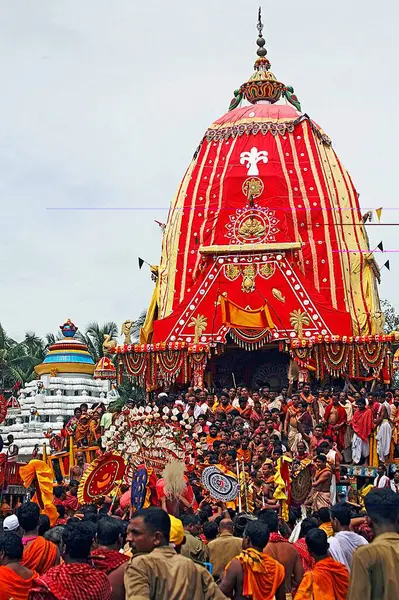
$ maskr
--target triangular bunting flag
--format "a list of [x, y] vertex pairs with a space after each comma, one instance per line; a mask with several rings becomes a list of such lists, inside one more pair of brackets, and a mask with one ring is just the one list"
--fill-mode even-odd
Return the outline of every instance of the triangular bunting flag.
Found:
[[379, 222], [380, 222], [381, 218], [382, 211], [382, 207], [378, 208], [377, 208], [375, 212], [376, 212], [376, 215]]
[[386, 269], [389, 270], [390, 270], [390, 262], [388, 259], [385, 264], [384, 262], [383, 268], [384, 267], [388, 268]]
[[141, 270], [142, 267], [145, 261], [142, 258], [138, 257], [138, 261], [139, 269]]
[[384, 252], [383, 244], [382, 240], [377, 246], [378, 249], [382, 252]]

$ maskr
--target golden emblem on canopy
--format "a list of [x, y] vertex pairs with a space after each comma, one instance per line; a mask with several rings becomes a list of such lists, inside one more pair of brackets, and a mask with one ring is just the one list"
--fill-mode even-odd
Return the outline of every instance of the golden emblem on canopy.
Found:
[[250, 177], [252, 178], [247, 178], [244, 182], [242, 186], [242, 191], [244, 195], [248, 198], [254, 199], [258, 197], [262, 194], [264, 189], [264, 185], [262, 181], [259, 177]]
[[189, 327], [194, 327], [194, 342], [195, 344], [199, 343], [200, 337], [205, 330], [206, 330], [207, 324], [207, 320], [205, 316], [203, 315], [199, 315], [196, 317], [193, 316], [189, 324]]
[[266, 226], [262, 224], [262, 223], [256, 216], [251, 216], [243, 221], [238, 231], [241, 237], [246, 238], [254, 238], [262, 236], [266, 230]]
[[290, 313], [290, 322], [298, 336], [298, 338], [303, 338], [303, 326], [305, 325], [309, 326], [311, 323], [310, 319], [306, 312], [303, 312], [299, 309]]

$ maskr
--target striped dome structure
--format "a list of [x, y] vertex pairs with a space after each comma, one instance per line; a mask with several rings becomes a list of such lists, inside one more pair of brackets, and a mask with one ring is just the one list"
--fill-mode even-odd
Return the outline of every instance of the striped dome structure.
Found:
[[64, 337], [51, 345], [43, 363], [35, 367], [35, 371], [39, 376], [48, 374], [53, 375], [61, 373], [82, 374], [93, 375], [95, 368], [95, 364], [86, 344], [74, 337], [78, 329], [69, 319], [59, 327]]

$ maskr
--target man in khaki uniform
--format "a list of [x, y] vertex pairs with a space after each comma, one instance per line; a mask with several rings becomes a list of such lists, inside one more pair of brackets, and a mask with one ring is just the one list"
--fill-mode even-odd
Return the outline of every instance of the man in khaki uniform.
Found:
[[224, 518], [219, 525], [219, 536], [208, 544], [208, 548], [210, 557], [209, 559], [213, 566], [213, 575], [216, 580], [220, 579], [224, 572], [225, 568], [230, 561], [241, 553], [242, 549], [242, 539], [238, 537], [233, 536], [233, 522], [228, 518]]
[[174, 547], [170, 545], [171, 519], [169, 515], [160, 508], [153, 507], [148, 509], [142, 509], [134, 513], [128, 528], [127, 538], [132, 548], [134, 554], [127, 567], [124, 580], [127, 600], [226, 600], [226, 598], [216, 585], [212, 577], [207, 570], [190, 559], [179, 555], [180, 548], [184, 541], [184, 534], [183, 527], [177, 519], [173, 519], [173, 533]]
[[371, 491], [364, 498], [365, 506], [376, 537], [370, 544], [360, 547], [354, 552], [351, 569], [351, 576], [348, 600], [366, 599], [371, 600], [392, 600], [398, 597], [399, 583], [399, 496], [389, 488], [379, 488]]
[[181, 519], [183, 524], [185, 537], [185, 541], [181, 549], [181, 554], [186, 557], [202, 563], [209, 561], [209, 553], [208, 548], [198, 536], [200, 531], [200, 518], [196, 515], [188, 514], [181, 517]]

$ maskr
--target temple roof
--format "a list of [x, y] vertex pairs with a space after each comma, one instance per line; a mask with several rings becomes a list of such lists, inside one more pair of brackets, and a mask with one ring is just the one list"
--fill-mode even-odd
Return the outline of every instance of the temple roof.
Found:
[[95, 368], [95, 364], [86, 344], [75, 337], [78, 328], [68, 319], [60, 328], [63, 338], [50, 345], [49, 350], [43, 362], [34, 369], [38, 375], [50, 374], [55, 377], [58, 373], [68, 373], [93, 374]]

